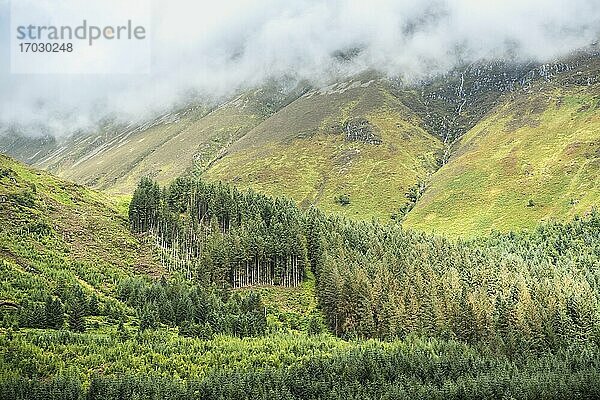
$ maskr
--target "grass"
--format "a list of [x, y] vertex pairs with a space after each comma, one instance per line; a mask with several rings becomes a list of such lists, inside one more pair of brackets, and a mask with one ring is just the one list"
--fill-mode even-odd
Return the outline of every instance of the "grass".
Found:
[[267, 286], [237, 289], [241, 292], [246, 292], [251, 291], [260, 294], [262, 300], [266, 308], [270, 330], [277, 332], [289, 329], [308, 331], [311, 318], [316, 318], [322, 322], [323, 318], [320, 310], [317, 309], [317, 301], [315, 289], [315, 278], [312, 272], [308, 271], [308, 275], [300, 286], [296, 287], [287, 287]]
[[129, 232], [124, 203], [109, 198], [101, 193], [58, 179], [47, 173], [34, 170], [4, 156], [0, 156], [0, 170], [4, 171], [0, 180], [0, 260], [3, 266], [2, 274], [8, 286], [12, 284], [11, 274], [20, 275], [23, 280], [49, 279], [47, 285], [53, 285], [61, 270], [69, 280], [93, 280], [92, 286], [99, 288], [136, 271], [155, 274], [160, 272], [161, 268], [152, 257], [152, 250]]
[[600, 203], [600, 116], [598, 96], [589, 88], [558, 89], [544, 86], [540, 92], [513, 94], [514, 98], [505, 98], [504, 102], [463, 137], [450, 161], [433, 176], [430, 187], [408, 216], [405, 226], [427, 231], [434, 231], [450, 236], [475, 236], [494, 230], [504, 231], [530, 229], [543, 220], [554, 219], [567, 220], [578, 214], [583, 214]]
[[204, 110], [187, 113], [175, 122], [159, 125], [121, 137], [109, 136], [93, 144], [88, 142], [71, 140], [65, 144], [69, 148], [61, 154], [58, 148], [55, 157], [41, 160], [35, 164], [67, 179], [81, 183], [116, 194], [130, 194], [143, 176], [151, 176], [162, 183], [166, 183], [195, 168], [205, 166], [218, 156], [223, 149], [260, 122], [262, 118], [251, 105], [244, 108], [231, 105], [214, 110], [206, 115]]
[[[268, 127], [258, 126], [233, 147], [231, 153], [216, 162], [203, 176], [209, 180], [223, 180], [242, 188], [249, 187], [269, 195], [283, 195], [294, 199], [302, 206], [317, 205], [326, 211], [340, 213], [356, 219], [369, 219], [376, 217], [388, 220], [406, 201], [405, 194], [419, 179], [423, 179], [436, 168], [436, 159], [442, 146], [440, 141], [427, 133], [417, 124], [418, 119], [382, 88], [374, 87], [360, 94], [322, 95], [317, 97], [327, 98], [329, 103], [300, 125], [288, 126], [287, 122], [300, 120], [307, 106], [308, 99], [299, 99], [270, 119]], [[351, 111], [355, 115], [362, 116], [370, 122], [384, 143], [379, 145], [346, 141], [341, 133], [332, 134], [329, 128], [335, 123], [344, 123]], [[349, 205], [340, 205], [335, 199], [342, 194], [350, 195]], [[278, 128], [265, 136], [273, 123], [272, 119], [277, 120]], [[310, 107], [314, 107], [313, 101], [311, 97]]]

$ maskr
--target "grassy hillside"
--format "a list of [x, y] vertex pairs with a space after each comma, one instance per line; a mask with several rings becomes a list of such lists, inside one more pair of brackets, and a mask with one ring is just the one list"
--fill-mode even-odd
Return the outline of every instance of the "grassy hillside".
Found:
[[452, 235], [473, 235], [494, 230], [502, 231], [531, 228], [542, 220], [553, 218], [564, 220], [586, 212], [600, 203], [600, 84], [561, 86], [553, 83], [543, 84], [539, 83], [529, 90], [505, 95], [501, 103], [462, 138], [449, 162], [432, 177], [429, 188], [405, 221], [405, 226]]
[[11, 154], [25, 162], [50, 171], [61, 177], [98, 189], [107, 190], [113, 193], [131, 193], [142, 176], [149, 176], [165, 183], [182, 174], [204, 169], [224, 153], [225, 149], [274, 112], [298, 96], [300, 88], [283, 80], [266, 83], [260, 88], [242, 93], [217, 106], [211, 102], [187, 106], [142, 123], [125, 123], [108, 122], [96, 132], [78, 133], [71, 137], [51, 138], [26, 138], [15, 133], [0, 137], [0, 152]]
[[114, 200], [100, 193], [55, 177], [48, 173], [32, 169], [5, 156], [0, 154], [0, 205], [3, 259], [22, 265], [19, 261], [23, 256], [20, 252], [29, 249], [40, 255], [53, 252], [73, 262], [85, 262], [105, 264], [125, 270], [155, 271], [158, 267], [151, 257], [151, 252], [130, 233], [124, 210], [118, 199]]
[[[80, 186], [63, 181], [47, 173], [33, 170], [0, 154], [0, 274], [2, 278], [0, 286], [0, 300], [23, 306], [23, 302], [34, 304], [44, 301], [49, 293], [58, 293], [63, 287], [79, 287], [89, 296], [98, 299], [99, 303], [117, 313], [122, 312], [124, 306], [113, 298], [115, 286], [119, 280], [138, 274], [157, 274], [162, 270], [153, 259], [151, 249], [129, 233], [128, 224], [118, 204], [103, 195]], [[11, 312], [2, 316], [12, 320]]]
[[[249, 187], [269, 195], [282, 195], [292, 198], [304, 207], [315, 203], [324, 209], [361, 219], [369, 219], [375, 216], [388, 219], [407, 201], [405, 195], [412, 186], [435, 170], [437, 161], [441, 154], [442, 144], [439, 139], [427, 133], [421, 126], [421, 120], [391, 94], [379, 80], [370, 79], [344, 82], [319, 90], [309, 92], [275, 114], [252, 130], [230, 148], [227, 155], [215, 162], [203, 176], [210, 180], [223, 180], [241, 187]], [[338, 198], [346, 196], [350, 203], [344, 204]]]
[[[169, 114], [140, 126], [113, 127], [97, 134], [81, 134], [72, 138], [51, 140], [42, 146], [42, 140], [25, 139], [17, 136], [0, 138], [0, 147], [25, 161], [70, 180], [113, 193], [131, 193], [141, 176], [149, 176], [164, 184], [185, 173], [206, 171], [207, 179], [228, 181], [242, 187], [251, 187], [267, 194], [284, 194], [304, 205], [317, 204], [329, 211], [337, 211], [356, 218], [367, 219], [375, 216], [387, 219], [406, 202], [405, 193], [436, 169], [444, 148], [438, 137], [425, 131], [422, 113], [417, 115], [391, 92], [388, 82], [373, 74], [363, 74], [347, 81], [337, 82], [321, 89], [291, 88], [284, 82], [269, 83], [256, 90], [246, 92], [212, 110], [198, 107]], [[344, 195], [349, 196], [350, 203], [343, 207], [336, 199]]]
[[66, 155], [60, 148], [43, 159], [35, 164], [58, 174], [62, 177], [102, 189], [107, 189], [114, 193], [129, 193], [142, 176], [150, 176], [166, 182], [193, 168], [196, 163], [208, 163], [224, 147], [255, 125], [261, 120], [252, 110], [239, 108], [234, 104], [228, 104], [207, 114], [202, 110], [190, 111], [168, 123], [160, 123], [148, 128], [124, 133], [106, 142], [87, 146], [83, 151], [75, 152], [78, 147], [77, 142], [67, 143]]

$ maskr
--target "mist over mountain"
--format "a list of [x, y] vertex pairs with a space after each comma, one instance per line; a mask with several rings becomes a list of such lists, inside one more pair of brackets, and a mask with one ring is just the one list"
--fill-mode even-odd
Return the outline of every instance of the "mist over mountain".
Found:
[[[68, 135], [79, 129], [93, 129], [109, 117], [121, 121], [140, 121], [181, 104], [196, 101], [217, 104], [225, 97], [273, 79], [285, 78], [291, 89], [296, 81], [306, 81], [315, 86], [370, 70], [400, 78], [402, 82], [412, 82], [484, 59], [503, 59], [511, 61], [547, 61], [594, 43], [599, 36], [600, 10], [594, 0], [506, 1], [493, 3], [470, 0], [450, 1], [432, 0], [374, 1], [367, 4], [348, 0], [330, 1], [281, 1], [267, 0], [249, 2], [238, 0], [217, 2], [176, 0], [167, 2], [152, 1], [153, 24], [149, 30], [152, 43], [152, 73], [144, 75], [10, 75], [8, 57], [0, 67], [0, 123], [3, 132], [12, 129], [29, 134]], [[3, 33], [0, 41], [5, 49], [10, 39], [8, 0], [0, 2], [0, 23]]]

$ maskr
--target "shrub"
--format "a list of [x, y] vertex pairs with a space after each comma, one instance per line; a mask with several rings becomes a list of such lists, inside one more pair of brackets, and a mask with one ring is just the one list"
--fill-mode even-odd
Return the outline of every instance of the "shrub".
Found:
[[350, 204], [350, 195], [348, 194], [339, 194], [335, 199], [336, 203], [337, 203], [343, 206]]

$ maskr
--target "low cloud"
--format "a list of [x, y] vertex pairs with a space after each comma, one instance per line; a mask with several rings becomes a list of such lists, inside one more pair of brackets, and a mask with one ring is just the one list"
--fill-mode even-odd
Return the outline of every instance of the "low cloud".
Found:
[[[284, 76], [319, 84], [334, 78], [372, 69], [410, 81], [448, 70], [459, 64], [483, 59], [502, 58], [543, 61], [557, 57], [596, 41], [599, 35], [600, 9], [597, 0], [514, 0], [492, 1], [470, 0], [373, 0], [368, 2], [344, 0], [257, 0], [187, 1], [181, 0], [159, 1], [152, 2], [153, 23], [150, 29], [152, 48], [152, 72], [148, 75], [11, 75], [6, 57], [0, 71], [0, 126], [17, 126], [31, 134], [49, 133], [57, 135], [67, 135], [78, 129], [92, 129], [108, 116], [124, 121], [143, 119], [180, 103], [191, 95], [216, 99], [244, 88], [259, 85], [266, 80]], [[5, 50], [9, 40], [9, 8], [6, 0], [0, 0], [2, 36], [0, 43]]]

